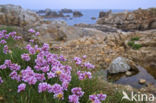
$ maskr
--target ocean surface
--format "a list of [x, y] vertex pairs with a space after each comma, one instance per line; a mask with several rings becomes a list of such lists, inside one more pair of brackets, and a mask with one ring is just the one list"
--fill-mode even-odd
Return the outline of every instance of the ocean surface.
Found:
[[[90, 8], [89, 10], [85, 9], [77, 10], [79, 9], [76, 10], [72, 10], [75, 11], [79, 11], [84, 15], [81, 17], [74, 17], [73, 18], [72, 13], [64, 13], [64, 15], [70, 15], [70, 17], [65, 17], [53, 18], [49, 18], [46, 20], [58, 20], [65, 21], [67, 24], [73, 26], [71, 25], [82, 23], [88, 24], [92, 24], [96, 23], [96, 20], [97, 20], [99, 16], [99, 12], [101, 11], [105, 11], [105, 12], [110, 10], [106, 9], [95, 9], [91, 10]], [[124, 12], [125, 10], [123, 9], [121, 10], [112, 10], [113, 13]], [[96, 19], [94, 20], [90, 18], [95, 17]], [[60, 10], [53, 10], [58, 12]], [[126, 10], [128, 11], [133, 11], [131, 10]]]

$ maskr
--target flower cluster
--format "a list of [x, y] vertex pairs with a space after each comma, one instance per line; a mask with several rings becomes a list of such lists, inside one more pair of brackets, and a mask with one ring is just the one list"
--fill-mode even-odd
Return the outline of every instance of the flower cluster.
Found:
[[0, 30], [0, 44], [1, 44], [5, 46], [4, 47], [3, 49], [3, 53], [6, 54], [10, 52], [8, 46], [9, 45], [5, 45], [4, 44], [5, 44], [8, 42], [5, 40], [9, 39], [9, 37], [13, 39], [14, 40], [19, 40], [23, 38], [20, 36], [16, 36], [17, 33], [15, 32], [10, 32], [8, 35], [6, 30], [2, 30], [1, 32]]
[[102, 94], [91, 95], [89, 96], [89, 100], [90, 100], [94, 103], [101, 103], [101, 101], [103, 101], [106, 99], [107, 95], [105, 94], [100, 93]]
[[[82, 59], [79, 57], [75, 57], [74, 60], [76, 65], [80, 65], [81, 68], [83, 68], [83, 70], [85, 69], [90, 70], [94, 69], [96, 67], [94, 65], [88, 62], [83, 62], [86, 58], [88, 56], [84, 55], [82, 58], [84, 59]], [[91, 79], [92, 77], [92, 73], [89, 71], [80, 71], [81, 70], [77, 71], [77, 74], [79, 78], [79, 80]]]
[[69, 96], [69, 102], [72, 103], [79, 103], [79, 98], [83, 96], [84, 94], [84, 93], [80, 87], [76, 87], [74, 88], [70, 91], [74, 94], [70, 95]]
[[[33, 60], [33, 57], [36, 57], [34, 61], [34, 65], [27, 65], [27, 67], [21, 65], [21, 66], [16, 63], [12, 63], [15, 61], [11, 61], [13, 58], [10, 60], [5, 60], [3, 64], [1, 65], [0, 66], [0, 70], [10, 69], [11, 73], [10, 72], [9, 76], [12, 80], [16, 80], [19, 83], [17, 92], [19, 93], [26, 90], [26, 85], [37, 85], [38, 87], [38, 91], [39, 93], [46, 92], [53, 94], [54, 94], [53, 97], [60, 100], [64, 100], [64, 94], [66, 90], [67, 92], [69, 88], [68, 88], [71, 82], [72, 76], [71, 74], [72, 70], [71, 66], [67, 65], [64, 65], [63, 61], [64, 62], [68, 60], [62, 55], [59, 55], [51, 53], [50, 50], [49, 44], [44, 43], [41, 48], [37, 45], [30, 45], [34, 43], [34, 39], [33, 39], [29, 41], [30, 44], [27, 44], [25, 48], [28, 52], [26, 53], [21, 54], [21, 58], [23, 62]], [[77, 70], [77, 74], [79, 78], [79, 80], [90, 79], [92, 78], [92, 74], [91, 70], [95, 68], [95, 66], [94, 65], [90, 63], [85, 61], [85, 60], [87, 56], [85, 54], [81, 59], [80, 57], [76, 57], [74, 58], [75, 64], [79, 67], [84, 70], [78, 71]], [[22, 38], [20, 36], [16, 36], [16, 32], [12, 32], [8, 34], [7, 35], [7, 31], [3, 30], [1, 31], [0, 32], [0, 44], [3, 45], [3, 53], [7, 54], [8, 53], [10, 52], [9, 47], [5, 44], [7, 44], [7, 39], [10, 37], [14, 39], [14, 40], [18, 40]], [[79, 99], [84, 95], [84, 90], [83, 92], [81, 87], [76, 87], [71, 90], [72, 94], [68, 98], [70, 103], [79, 103]], [[107, 95], [102, 94], [99, 94], [95, 95], [90, 95], [89, 99], [93, 102], [97, 103], [101, 103], [99, 102], [101, 101], [105, 100], [106, 96]], [[34, 36], [38, 36], [41, 34], [33, 29], [29, 29], [28, 32], [29, 32], [36, 35]], [[57, 82], [50, 84], [52, 82], [48, 82], [53, 79], [57, 79]], [[1, 77], [0, 78], [0, 84], [4, 82], [3, 81]], [[83, 71], [86, 69], [88, 71]], [[98, 102], [95, 101], [100, 101]]]
[[20, 70], [21, 66], [17, 64], [11, 62], [11, 60], [5, 60], [4, 64], [2, 65], [0, 65], [0, 69], [4, 69], [8, 68], [12, 71], [16, 71]]
[[88, 78], [89, 79], [93, 78], [92, 77], [92, 73], [90, 72], [86, 72], [78, 71], [77, 74], [79, 78], [79, 80], [83, 80]]
[[30, 57], [29, 54], [25, 54], [25, 53], [21, 55], [21, 58], [26, 61], [30, 61]]
[[18, 87], [18, 93], [25, 90], [26, 86], [26, 84], [25, 83], [21, 83]]

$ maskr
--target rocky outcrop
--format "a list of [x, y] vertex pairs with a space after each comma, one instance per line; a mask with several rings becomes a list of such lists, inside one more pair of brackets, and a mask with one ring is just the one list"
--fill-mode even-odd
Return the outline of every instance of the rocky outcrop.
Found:
[[80, 17], [84, 15], [82, 13], [78, 11], [74, 11], [73, 13], [73, 17]]
[[107, 12], [101, 11], [99, 14], [99, 18], [106, 17], [108, 17], [111, 13], [112, 15], [112, 11], [110, 10]]
[[151, 8], [149, 9], [139, 9], [132, 12], [127, 12], [127, 11], [122, 13], [118, 13], [106, 12], [101, 12], [99, 16], [100, 17], [97, 21], [98, 24], [110, 25], [126, 31], [143, 30], [152, 29], [156, 29], [156, 8]]
[[43, 17], [47, 18], [51, 18], [64, 17], [63, 13], [49, 10], [50, 11], [46, 11], [44, 16]]
[[[108, 68], [111, 62], [112, 61], [116, 58], [120, 56], [127, 58], [130, 62], [128, 63], [133, 70], [133, 67], [136, 71], [136, 66], [134, 65], [138, 64], [142, 66], [147, 69], [147, 71], [153, 75], [156, 79], [156, 73], [154, 69], [156, 68], [156, 52], [155, 54], [156, 46], [156, 30], [148, 30], [150, 31], [136, 32], [128, 32], [114, 33], [110, 33], [108, 32], [104, 34], [96, 36], [89, 37], [85, 37], [80, 39], [70, 41], [64, 44], [60, 45], [63, 48], [61, 52], [62, 53], [67, 56], [67, 57], [72, 58], [75, 56], [80, 56], [87, 55], [87, 60], [89, 60], [97, 66], [97, 68], [101, 68], [104, 69]], [[137, 43], [142, 45], [142, 47], [140, 49], [136, 50], [127, 45], [128, 42], [126, 41], [129, 41], [136, 36], [140, 38], [138, 41], [134, 41]]]
[[96, 20], [96, 17], [91, 17], [92, 20]]
[[108, 68], [109, 69], [107, 69], [110, 74], [118, 73], [125, 72], [131, 69], [128, 63], [128, 59], [122, 57], [118, 57], [112, 61]]
[[61, 9], [61, 11], [59, 12], [64, 13], [70, 13], [74, 12], [70, 9], [68, 9], [64, 8], [66, 9]]
[[35, 13], [29, 10], [25, 10], [21, 8], [23, 7], [19, 6], [11, 5], [0, 5], [0, 24], [7, 25], [23, 26], [30, 25], [34, 26], [40, 24], [41, 20], [41, 18]]
[[86, 24], [80, 23], [82, 24], [76, 24], [73, 26], [79, 27], [88, 28], [92, 28], [105, 32], [116, 32], [120, 31], [120, 30], [114, 27], [107, 25], [91, 24]]

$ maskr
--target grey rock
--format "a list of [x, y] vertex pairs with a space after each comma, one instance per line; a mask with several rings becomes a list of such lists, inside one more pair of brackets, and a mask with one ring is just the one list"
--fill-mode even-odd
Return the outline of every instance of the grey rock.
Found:
[[25, 26], [29, 25], [34, 26], [40, 24], [41, 20], [41, 19], [35, 12], [28, 10], [24, 10], [21, 6], [9, 5], [0, 5], [0, 24], [4, 25], [19, 26]]
[[73, 13], [73, 17], [80, 17], [84, 15], [82, 13], [78, 11], [74, 11]]
[[121, 57], [117, 57], [117, 58], [113, 60], [111, 64], [109, 65], [108, 69], [107, 69], [109, 73], [113, 74], [116, 73], [125, 72], [131, 69], [128, 63], [128, 60], [125, 58]]

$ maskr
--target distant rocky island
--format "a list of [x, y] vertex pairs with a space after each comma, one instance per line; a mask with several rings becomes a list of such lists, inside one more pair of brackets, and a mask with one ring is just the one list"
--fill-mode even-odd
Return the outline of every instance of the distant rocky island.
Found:
[[84, 15], [79, 11], [74, 11], [70, 9], [61, 9], [61, 10], [57, 12], [58, 11], [54, 11], [50, 9], [46, 9], [44, 10], [40, 10], [36, 12], [38, 14], [42, 16], [42, 17], [49, 18], [53, 18], [64, 17], [70, 17], [70, 15], [67, 15], [65, 16], [64, 13], [72, 14], [74, 18], [75, 17], [80, 17]]
[[[39, 39], [41, 43], [45, 42], [51, 44], [54, 50], [60, 47], [60, 52], [66, 56], [71, 59], [75, 56], [82, 56], [82, 54], [86, 54], [89, 58], [88, 58], [91, 62], [95, 63], [96, 67], [100, 68], [99, 72], [99, 76], [107, 80], [110, 75], [121, 75], [125, 78], [138, 73], [140, 69], [139, 69], [138, 65], [142, 67], [156, 80], [156, 51], [155, 53], [156, 47], [156, 8], [142, 9], [135, 10], [131, 12], [113, 13], [111, 11], [105, 12], [100, 12], [99, 17], [95, 24], [85, 24], [83, 23], [72, 26], [67, 25], [64, 21], [52, 21], [44, 20], [44, 18], [49, 18], [54, 17], [52, 18], [63, 17], [70, 17], [67, 15], [63, 15], [66, 13], [71, 13], [73, 17], [80, 17], [85, 15], [78, 11], [74, 11], [70, 9], [63, 9], [58, 12], [50, 10], [51, 9], [41, 10], [35, 12], [28, 10], [24, 10], [21, 6], [11, 5], [0, 5], [0, 26], [10, 26], [14, 28], [21, 33], [26, 43], [31, 39], [31, 35], [26, 35], [28, 34], [27, 30], [30, 28], [33, 28], [41, 34]], [[150, 81], [145, 80], [147, 81], [142, 84], [146, 84], [147, 88], [146, 89], [147, 91], [150, 87]], [[140, 76], [137, 81], [143, 78]], [[154, 81], [153, 85], [156, 85], [156, 81]], [[120, 68], [114, 68], [118, 66]]]

